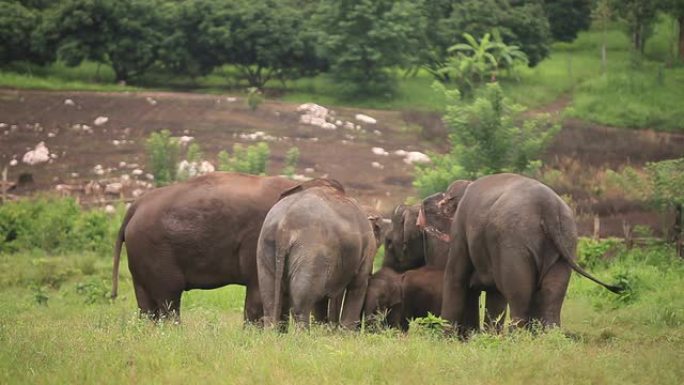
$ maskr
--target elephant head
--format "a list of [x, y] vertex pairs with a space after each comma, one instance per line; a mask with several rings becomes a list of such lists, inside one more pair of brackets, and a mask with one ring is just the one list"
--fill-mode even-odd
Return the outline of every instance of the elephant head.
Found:
[[417, 225], [417, 221], [420, 208], [420, 205], [415, 205], [409, 206], [401, 204], [395, 208], [391, 218], [391, 229], [388, 235], [385, 239], [385, 257], [383, 265], [400, 272], [419, 267], [425, 264], [423, 241], [422, 233]]
[[451, 183], [444, 194], [444, 198], [437, 203], [437, 204], [443, 215], [447, 217], [451, 219], [456, 212], [458, 205], [460, 201], [464, 195], [467, 188], [472, 182], [467, 180], [458, 180]]

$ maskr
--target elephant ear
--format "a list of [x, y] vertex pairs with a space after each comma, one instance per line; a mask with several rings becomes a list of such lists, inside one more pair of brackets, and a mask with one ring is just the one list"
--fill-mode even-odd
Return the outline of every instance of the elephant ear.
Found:
[[334, 179], [322, 178], [316, 178], [309, 181], [304, 182], [286, 190], [280, 194], [280, 200], [286, 197], [311, 188], [320, 187], [328, 187], [332, 188], [336, 190], [342, 194], [346, 194], [345, 190], [342, 184], [338, 181]]
[[467, 180], [458, 180], [453, 182], [447, 189], [444, 198], [438, 204], [443, 214], [452, 217], [455, 213], [457, 208], [460, 201], [463, 197], [468, 187], [472, 182]]
[[391, 221], [382, 217], [381, 215], [373, 214], [368, 216], [368, 219], [372, 227], [376, 242], [376, 245], [379, 247], [383, 242], [387, 235], [391, 229]]

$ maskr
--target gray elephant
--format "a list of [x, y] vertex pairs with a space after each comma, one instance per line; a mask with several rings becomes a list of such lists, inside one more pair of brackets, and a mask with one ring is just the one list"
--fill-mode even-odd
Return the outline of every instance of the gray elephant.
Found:
[[444, 198], [445, 193], [437, 193], [426, 198], [420, 203], [408, 206], [401, 204], [396, 207], [391, 218], [391, 228], [385, 240], [385, 257], [383, 261], [383, 267], [391, 268], [399, 273], [424, 266], [429, 266], [443, 269], [446, 264], [449, 243], [448, 234], [450, 219], [438, 205]]
[[[281, 330], [286, 327], [291, 308], [298, 327], [308, 327], [311, 313], [318, 319], [325, 319], [329, 300], [339, 299], [344, 293], [344, 301], [340, 323], [344, 328], [353, 328], [358, 325], [376, 248], [376, 234], [380, 231], [379, 226], [375, 228], [358, 204], [346, 195], [342, 186], [334, 180], [316, 179], [295, 187], [283, 193], [280, 200], [269, 212], [260, 233], [257, 251], [257, 261], [259, 280], [264, 308], [264, 325], [272, 327], [278, 325]], [[334, 322], [337, 316], [332, 316]]]
[[150, 191], [133, 203], [126, 213], [115, 244], [112, 297], [116, 297], [118, 288], [118, 273], [121, 248], [125, 244], [139, 310], [155, 318], [171, 316], [180, 319], [181, 292], [192, 289], [210, 289], [232, 284], [238, 284], [247, 286], [244, 313], [246, 321], [255, 322], [261, 320], [263, 308], [259, 291], [256, 263], [256, 248], [259, 231], [268, 211], [278, 200], [282, 192], [296, 185], [294, 181], [278, 177], [262, 177], [240, 174], [216, 172]]
[[456, 208], [451, 227], [451, 243], [445, 271], [442, 316], [456, 325], [459, 331], [464, 335], [477, 328], [479, 323], [478, 298], [481, 290], [489, 290], [501, 296], [510, 306], [511, 318], [515, 325], [524, 326], [537, 319], [545, 326], [559, 326], [561, 309], [572, 269], [614, 292], [620, 292], [621, 288], [606, 284], [593, 277], [575, 263], [577, 232], [572, 211], [556, 193], [538, 181], [518, 175], [505, 173], [483, 177], [469, 184], [462, 196], [446, 197], [440, 206]]

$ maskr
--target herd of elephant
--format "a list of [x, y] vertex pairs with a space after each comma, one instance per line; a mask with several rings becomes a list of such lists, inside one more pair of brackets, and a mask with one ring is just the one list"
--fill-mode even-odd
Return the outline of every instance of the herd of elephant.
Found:
[[[390, 220], [366, 213], [338, 182], [331, 179], [316, 179], [302, 183], [283, 178], [216, 172], [150, 191], [133, 203], [126, 213], [115, 244], [112, 297], [117, 295], [120, 253], [125, 243], [139, 312], [156, 319], [170, 317], [179, 321], [182, 291], [194, 289], [212, 289], [235, 283], [246, 286], [244, 313], [245, 321], [286, 330], [291, 314], [298, 326], [307, 327], [311, 320], [338, 324], [345, 328], [358, 328], [362, 319], [371, 319], [381, 313], [386, 325], [406, 330], [410, 319], [433, 313], [447, 319], [463, 336], [480, 328], [479, 296], [486, 291], [484, 325], [499, 329], [508, 308], [513, 325], [524, 326], [535, 320], [546, 326], [560, 326], [560, 313], [572, 269], [616, 293], [622, 289], [597, 280], [576, 264], [577, 229], [571, 210], [557, 194], [538, 181], [515, 174], [497, 174], [470, 181], [454, 181], [445, 192], [432, 195], [416, 205], [395, 207]], [[373, 274], [373, 259], [380, 244], [386, 246], [382, 268]]]

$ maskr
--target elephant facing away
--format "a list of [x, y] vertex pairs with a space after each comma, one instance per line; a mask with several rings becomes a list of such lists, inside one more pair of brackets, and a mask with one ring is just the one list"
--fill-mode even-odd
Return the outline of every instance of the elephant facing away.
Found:
[[[561, 309], [572, 270], [600, 284], [613, 292], [620, 292], [621, 288], [605, 284], [590, 275], [576, 264], [577, 231], [572, 211], [555, 192], [538, 181], [515, 174], [498, 174], [480, 178], [469, 185], [458, 201], [450, 232], [451, 242], [444, 279], [442, 316], [456, 325], [463, 335], [478, 327], [478, 298], [481, 290], [492, 290], [500, 294], [510, 306], [511, 318], [516, 325], [525, 326], [532, 320], [539, 320], [544, 326], [559, 326]], [[448, 196], [442, 206], [453, 205]]]
[[126, 213], [115, 244], [112, 298], [117, 296], [120, 253], [124, 242], [128, 256], [128, 265], [132, 275], [136, 298], [140, 311], [153, 317], [174, 317], [180, 319], [181, 292], [192, 289], [210, 289], [232, 284], [238, 284], [247, 286], [244, 310], [246, 321], [257, 322], [262, 318], [263, 308], [259, 291], [256, 264], [256, 249], [259, 230], [268, 211], [283, 192], [297, 183], [281, 177], [262, 177], [233, 173], [216, 172], [150, 191], [133, 203]]
[[319, 320], [325, 318], [329, 300], [340, 298], [346, 290], [340, 324], [347, 329], [358, 326], [376, 248], [375, 234], [377, 230], [357, 203], [346, 196], [343, 187], [335, 180], [315, 179], [295, 187], [283, 193], [281, 199], [269, 212], [260, 233], [257, 251], [258, 276], [264, 308], [264, 325], [272, 327], [278, 325], [281, 330], [285, 330], [291, 308], [298, 327], [308, 327], [311, 313]]

